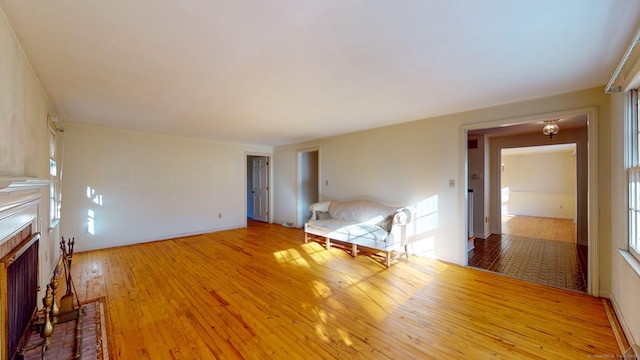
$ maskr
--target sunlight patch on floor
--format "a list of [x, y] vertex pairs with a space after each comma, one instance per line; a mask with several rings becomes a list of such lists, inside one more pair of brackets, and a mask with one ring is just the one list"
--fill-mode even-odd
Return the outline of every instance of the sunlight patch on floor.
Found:
[[332, 294], [331, 293], [331, 288], [330, 288], [323, 282], [319, 280], [316, 280], [312, 281], [311, 286], [314, 291], [314, 292], [318, 297], [325, 298]]
[[309, 268], [311, 266], [308, 263], [298, 251], [297, 249], [292, 248], [274, 252], [273, 254], [276, 260], [280, 264], [293, 264], [298, 266], [305, 267]]
[[327, 256], [330, 254], [327, 251], [323, 246], [316, 242], [312, 241], [308, 243], [301, 245], [301, 249], [308, 254], [315, 263], [320, 265], [325, 264], [328, 260]]

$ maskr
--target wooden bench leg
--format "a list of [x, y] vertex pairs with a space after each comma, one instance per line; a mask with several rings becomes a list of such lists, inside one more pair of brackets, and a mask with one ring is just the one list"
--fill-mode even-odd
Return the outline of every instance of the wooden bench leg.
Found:
[[308, 243], [308, 233], [305, 232], [305, 236], [304, 243]]
[[325, 246], [328, 251], [330, 248], [331, 242], [330, 244], [330, 240], [327, 236], [326, 241], [326, 242]]
[[408, 260], [409, 256], [408, 244], [407, 244], [404, 246], [405, 250], [405, 254]]
[[389, 268], [391, 263], [391, 251], [387, 251], [386, 254], [386, 267]]
[[357, 251], [358, 253], [357, 246], [354, 242], [352, 245], [352, 256], [355, 257], [357, 256]]

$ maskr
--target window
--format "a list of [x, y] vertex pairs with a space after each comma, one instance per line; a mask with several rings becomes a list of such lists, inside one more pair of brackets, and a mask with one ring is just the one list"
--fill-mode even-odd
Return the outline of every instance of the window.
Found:
[[637, 89], [628, 92], [628, 120], [627, 124], [628, 144], [627, 161], [629, 185], [628, 193], [629, 217], [629, 252], [640, 261], [640, 126], [639, 121], [640, 117], [638, 111], [640, 107], [638, 101]]
[[61, 121], [57, 118], [53, 118], [49, 117], [49, 178], [51, 179], [49, 192], [50, 202], [50, 228], [54, 228], [57, 224], [60, 218], [61, 204], [61, 179], [62, 175], [61, 166], [62, 161], [61, 157], [59, 132], [63, 130]]

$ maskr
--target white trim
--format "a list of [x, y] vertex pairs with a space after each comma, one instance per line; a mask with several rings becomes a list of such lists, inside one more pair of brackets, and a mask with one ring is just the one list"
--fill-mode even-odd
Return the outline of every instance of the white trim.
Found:
[[294, 223], [297, 228], [303, 228], [305, 224], [299, 224], [298, 221], [300, 218], [300, 214], [302, 210], [299, 205], [301, 187], [300, 170], [300, 154], [304, 153], [318, 151], [318, 201], [321, 201], [322, 185], [321, 177], [320, 154], [320, 147], [316, 146], [317, 147], [311, 147], [299, 149], [296, 150], [295, 166], [296, 182], [296, 212], [295, 219]]
[[212, 228], [189, 232], [177, 233], [160, 236], [155, 236], [150, 238], [138, 239], [116, 244], [99, 244], [96, 246], [86, 246], [82, 248], [82, 252], [112, 248], [120, 247], [145, 243], [149, 243], [173, 239], [178, 239], [193, 236], [202, 235], [226, 231], [236, 229], [247, 228], [246, 217], [243, 224], [239, 224], [221, 227]]
[[[621, 60], [605, 88], [605, 93], [611, 93], [617, 91], [614, 85], [617, 81], [618, 77], [626, 66], [627, 61], [631, 58], [633, 50], [640, 40], [640, 30], [637, 30]], [[624, 79], [624, 83], [628, 88], [628, 83], [627, 79]], [[637, 63], [634, 63], [633, 70], [636, 70]], [[636, 78], [630, 82], [637, 81], [637, 76]], [[630, 72], [631, 74], [636, 73], [634, 72]]]
[[622, 257], [630, 267], [631, 267], [638, 277], [640, 277], [640, 263], [630, 252], [623, 249], [618, 249], [618, 251]]
[[597, 108], [593, 107], [587, 111], [588, 135], [588, 181], [587, 185], [588, 195], [587, 201], [588, 211], [587, 217], [588, 221], [588, 273], [589, 277], [588, 282], [588, 293], [592, 295], [597, 296], [600, 290], [599, 281], [599, 254], [598, 227], [599, 229], [598, 214], [599, 205], [598, 188], [598, 129]]
[[28, 190], [40, 190], [41, 187], [48, 186], [52, 180], [46, 179], [35, 178], [25, 177], [4, 177], [0, 176], [0, 193], [4, 192], [8, 192]]
[[468, 130], [470, 130], [467, 126], [463, 125], [459, 134], [459, 168], [458, 189], [459, 193], [458, 200], [458, 218], [461, 222], [458, 228], [463, 231], [457, 235], [462, 239], [461, 253], [463, 266], [468, 266], [469, 238], [468, 239], [469, 229], [469, 222], [468, 215], [469, 211], [468, 206], [468, 191], [469, 187], [468, 180]]
[[[467, 167], [467, 135], [469, 131], [541, 121], [551, 118], [562, 118], [577, 115], [586, 115], [588, 131], [587, 152], [588, 159], [587, 190], [587, 215], [588, 227], [587, 231], [588, 241], [588, 293], [595, 296], [599, 295], [599, 273], [598, 208], [598, 130], [597, 107], [587, 107], [575, 109], [565, 110], [554, 112], [537, 114], [513, 118], [509, 118], [485, 122], [461, 125], [459, 133], [459, 175], [459, 206], [458, 215], [460, 232], [458, 236], [463, 245], [461, 251], [464, 266], [469, 265], [466, 250], [467, 234], [461, 231], [467, 228], [466, 219], [467, 205], [465, 200], [468, 186]], [[493, 198], [492, 194], [488, 195]]]
[[630, 330], [623, 315], [625, 314], [621, 310], [615, 297], [612, 293], [608, 298], [609, 298], [613, 307], [614, 312], [622, 329], [625, 336], [631, 345], [634, 345], [634, 339]]

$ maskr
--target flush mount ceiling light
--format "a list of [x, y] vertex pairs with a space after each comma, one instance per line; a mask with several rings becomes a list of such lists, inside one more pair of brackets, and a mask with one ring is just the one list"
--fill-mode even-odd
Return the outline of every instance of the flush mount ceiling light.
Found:
[[545, 124], [542, 131], [544, 135], [549, 137], [550, 139], [559, 132], [559, 127], [557, 123], [559, 119], [554, 119], [556, 120], [550, 120], [544, 121]]

